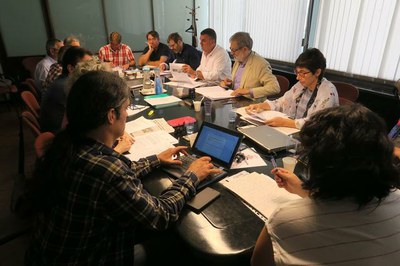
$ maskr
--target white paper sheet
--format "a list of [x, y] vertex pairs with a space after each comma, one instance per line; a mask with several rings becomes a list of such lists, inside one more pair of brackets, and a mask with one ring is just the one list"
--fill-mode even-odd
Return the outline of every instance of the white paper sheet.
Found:
[[245, 157], [245, 159], [239, 163], [238, 164], [235, 160], [233, 163], [231, 167], [231, 169], [236, 169], [254, 167], [265, 166], [267, 165], [265, 162], [258, 153], [254, 152], [252, 149], [248, 148], [241, 151]]
[[270, 177], [266, 175], [254, 172], [249, 174], [245, 172], [232, 176], [228, 177], [221, 181], [220, 183], [236, 194], [252, 207], [261, 213], [265, 217], [269, 218], [272, 213], [279, 204], [287, 202], [291, 200], [300, 199], [301, 197], [295, 194], [291, 194], [284, 189], [278, 187], [275, 181]]
[[196, 92], [203, 95], [203, 96], [212, 100], [217, 100], [222, 99], [232, 98], [236, 97], [231, 95], [231, 93], [234, 91], [230, 90], [227, 90], [219, 86], [211, 86], [209, 87], [200, 87], [196, 89]]
[[174, 144], [178, 143], [178, 140], [173, 137], [165, 131], [157, 131], [149, 133], [142, 135], [134, 137], [135, 141], [130, 150], [129, 151], [130, 154], [124, 155], [133, 161], [136, 161], [142, 158], [152, 155], [156, 155], [165, 150], [174, 147], [173, 143]]

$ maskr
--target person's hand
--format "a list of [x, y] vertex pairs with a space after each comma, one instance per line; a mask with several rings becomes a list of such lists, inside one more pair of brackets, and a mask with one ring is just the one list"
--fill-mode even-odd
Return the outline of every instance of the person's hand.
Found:
[[159, 65], [160, 71], [164, 71], [168, 68], [167, 67], [166, 63], [162, 63]]
[[245, 109], [248, 114], [252, 114], [261, 112], [265, 110], [270, 110], [270, 108], [269, 104], [264, 102], [265, 103], [253, 104], [252, 104], [246, 107], [246, 109]]
[[278, 126], [285, 127], [291, 127], [296, 128], [295, 123], [293, 119], [281, 117], [274, 117], [270, 119], [265, 121], [265, 124], [274, 127], [280, 127]]
[[157, 155], [158, 158], [162, 164], [167, 164], [182, 165], [182, 163], [179, 159], [180, 153], [188, 154], [187, 153], [186, 151], [187, 147], [185, 146], [176, 146], [178, 147], [170, 148], [164, 151]]
[[286, 170], [287, 169], [277, 167], [272, 170], [271, 173], [274, 174], [274, 178], [278, 186], [278, 187], [286, 189], [287, 191], [291, 193], [296, 194], [304, 198], [304, 197], [308, 197], [309, 193], [308, 190], [304, 190], [302, 187], [302, 181], [293, 173]]
[[150, 54], [151, 53], [152, 53], [154, 49], [153, 48], [150, 43], [146, 42], [148, 46]]
[[220, 82], [220, 86], [224, 88], [230, 88], [230, 87], [232, 84], [232, 80], [227, 78], [226, 78]]
[[230, 94], [233, 96], [238, 96], [245, 95], [250, 93], [250, 90], [248, 89], [243, 88], [239, 88], [235, 90]]
[[192, 77], [196, 77], [196, 71], [191, 68], [190, 65], [185, 64], [185, 65], [182, 66], [182, 70], [185, 74], [186, 73]]
[[118, 139], [118, 143], [114, 148], [114, 150], [122, 154], [130, 150], [131, 147], [134, 142], [133, 136], [132, 138], [127, 132], [124, 132], [124, 135], [122, 136]]
[[125, 70], [129, 68], [129, 64], [124, 64], [126, 65], [122, 65], [122, 69]]
[[188, 170], [192, 171], [198, 177], [200, 181], [206, 178], [208, 175], [221, 173], [223, 171], [220, 169], [213, 169], [214, 166], [211, 162], [211, 158], [207, 156], [205, 156], [196, 160], [189, 166]]

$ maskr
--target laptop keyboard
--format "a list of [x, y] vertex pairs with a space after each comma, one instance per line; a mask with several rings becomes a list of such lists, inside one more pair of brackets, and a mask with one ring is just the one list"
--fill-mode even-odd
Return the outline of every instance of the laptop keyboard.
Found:
[[[182, 166], [184, 169], [188, 169], [191, 163], [197, 159], [199, 159], [194, 156], [189, 154], [188, 155], [184, 155], [179, 158], [182, 162]], [[210, 174], [209, 176], [214, 177], [212, 176], [216, 176], [219, 174]], [[213, 168], [214, 169], [220, 169], [214, 165]]]

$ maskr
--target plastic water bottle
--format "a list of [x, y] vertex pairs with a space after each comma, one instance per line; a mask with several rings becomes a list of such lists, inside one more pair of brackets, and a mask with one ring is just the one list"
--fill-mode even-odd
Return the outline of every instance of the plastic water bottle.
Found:
[[150, 69], [148, 67], [144, 67], [143, 70], [143, 89], [146, 90], [151, 89], [151, 84], [150, 73]]
[[155, 85], [155, 94], [162, 94], [163, 90], [163, 86], [160, 74], [160, 70], [159, 68], [155, 68], [154, 71], [155, 75], [154, 79]]

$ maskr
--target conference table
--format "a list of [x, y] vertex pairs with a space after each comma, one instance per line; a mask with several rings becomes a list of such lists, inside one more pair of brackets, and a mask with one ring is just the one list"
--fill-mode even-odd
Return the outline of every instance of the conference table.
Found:
[[[204, 265], [248, 265], [257, 238], [265, 222], [245, 205], [241, 200], [221, 184], [217, 183], [210, 186], [220, 192], [220, 197], [198, 214], [186, 208], [182, 212], [180, 217], [176, 224], [174, 229], [181, 239], [189, 248], [197, 260], [201, 260]], [[190, 105], [192, 101], [185, 97], [180, 105], [158, 109], [147, 109], [140, 113], [128, 118], [128, 122], [141, 116], [149, 119], [160, 118], [168, 120], [185, 116], [191, 116], [197, 119], [197, 126], [195, 130], [199, 128], [203, 120], [221, 126], [235, 130], [237, 125], [242, 125], [243, 121], [237, 117], [235, 123], [229, 122], [228, 116], [230, 109], [248, 105], [254, 101], [243, 97], [221, 100], [212, 102], [212, 109], [211, 116], [204, 116], [204, 105], [199, 112], [195, 112]], [[171, 184], [170, 176], [158, 169], [143, 182], [144, 187], [154, 195], [158, 195]], [[255, 171], [262, 173], [269, 174], [272, 168], [271, 163], [267, 162], [267, 166], [251, 168], [246, 168], [247, 171]], [[174, 94], [174, 88], [165, 86], [169, 94]], [[190, 145], [184, 139], [178, 136], [181, 144]], [[244, 169], [230, 170], [229, 174], [234, 174]], [[146, 104], [141, 96], [138, 104]], [[278, 158], [278, 165], [282, 164]], [[197, 99], [202, 96], [196, 95]]]

